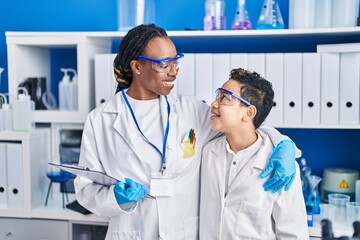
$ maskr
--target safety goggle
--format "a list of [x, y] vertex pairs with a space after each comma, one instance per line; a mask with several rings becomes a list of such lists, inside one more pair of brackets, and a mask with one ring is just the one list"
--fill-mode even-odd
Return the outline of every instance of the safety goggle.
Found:
[[219, 88], [215, 91], [216, 95], [216, 100], [220, 105], [224, 105], [233, 106], [239, 101], [246, 105], [246, 106], [250, 106], [251, 104], [250, 102], [246, 100], [232, 92], [223, 88]]
[[184, 54], [182, 53], [177, 53], [177, 56], [173, 58], [161, 59], [154, 59], [143, 55], [139, 56], [139, 58], [144, 60], [152, 62], [152, 68], [156, 71], [160, 73], [168, 73], [173, 69], [175, 69], [177, 72], [179, 69], [179, 59], [184, 57]]

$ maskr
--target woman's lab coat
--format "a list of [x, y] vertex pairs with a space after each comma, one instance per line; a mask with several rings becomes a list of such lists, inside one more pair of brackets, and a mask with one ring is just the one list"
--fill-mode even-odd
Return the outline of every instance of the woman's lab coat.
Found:
[[259, 239], [263, 240], [280, 239], [289, 240], [293, 239], [304, 240], [309, 239], [306, 210], [304, 202], [298, 165], [296, 165], [297, 170], [294, 182], [287, 192], [283, 190], [279, 193], [265, 192], [262, 186], [267, 179], [260, 179], [259, 175], [266, 165], [273, 149], [273, 145], [267, 136], [262, 133], [263, 141], [258, 152], [247, 161], [249, 161], [239, 173], [229, 187], [225, 197], [226, 155], [226, 137], [223, 136], [212, 141], [204, 147], [202, 159], [201, 172], [201, 192], [200, 215], [200, 239], [206, 240], [213, 239], [229, 239], [254, 240]]
[[[106, 239], [110, 240], [125, 239], [143, 239], [147, 240], [162, 239], [198, 239], [199, 192], [201, 147], [217, 134], [211, 130], [209, 123], [210, 115], [209, 106], [191, 97], [177, 97], [169, 95], [168, 100], [171, 107], [170, 120], [170, 128], [168, 138], [166, 155], [168, 172], [175, 174], [174, 193], [173, 197], [160, 197], [156, 199], [146, 198], [140, 201], [134, 211], [126, 213], [119, 208], [113, 193], [113, 186], [107, 187], [92, 183], [83, 178], [77, 177], [75, 183], [76, 197], [80, 204], [97, 215], [110, 217], [108, 231]], [[150, 186], [150, 172], [139, 156], [145, 156], [151, 158], [161, 171], [161, 156], [156, 152], [151, 153], [145, 152], [134, 143], [134, 139], [139, 133], [132, 119], [127, 117], [124, 111], [128, 111], [122, 96], [119, 92], [110, 100], [91, 112], [88, 117], [84, 126], [79, 165], [88, 167], [93, 170], [97, 170], [119, 179], [130, 178], [148, 187]], [[195, 129], [196, 139], [195, 151], [193, 156], [184, 158], [183, 141], [188, 139], [190, 129]], [[160, 109], [164, 126], [166, 126], [167, 114], [167, 107], [166, 102], [162, 96]]]
[[[110, 217], [106, 240], [131, 239], [143, 239], [147, 240], [162, 239], [198, 239], [198, 235], [200, 191], [200, 172], [201, 150], [204, 144], [219, 134], [211, 131], [209, 106], [191, 97], [180, 97], [169, 95], [168, 100], [171, 107], [170, 120], [170, 127], [166, 150], [167, 172], [175, 174], [174, 193], [173, 197], [160, 197], [156, 199], [146, 198], [138, 202], [137, 206], [133, 212], [124, 212], [117, 203], [113, 191], [114, 186], [108, 187], [95, 184], [81, 177], [75, 178], [75, 188], [77, 201], [86, 208], [97, 215]], [[90, 113], [84, 126], [79, 165], [103, 172], [118, 179], [128, 178], [150, 187], [150, 172], [147, 166], [142, 162], [141, 158], [146, 157], [153, 159], [159, 170], [161, 166], [161, 157], [156, 151], [146, 152], [137, 145], [134, 140], [139, 134], [133, 119], [128, 117], [128, 110], [120, 92], [111, 99]], [[190, 129], [195, 130], [196, 140], [194, 156], [184, 158], [184, 141], [188, 140]], [[264, 128], [271, 136], [275, 144], [286, 138], [273, 128]], [[167, 114], [167, 105], [162, 95], [160, 109], [164, 127], [166, 126]], [[131, 203], [128, 210], [132, 209]]]

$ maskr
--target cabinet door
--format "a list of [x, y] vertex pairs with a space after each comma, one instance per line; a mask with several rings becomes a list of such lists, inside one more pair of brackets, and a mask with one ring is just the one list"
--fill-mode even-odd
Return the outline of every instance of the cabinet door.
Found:
[[38, 240], [42, 239], [51, 240], [65, 240], [69, 239], [69, 231], [68, 222], [66, 221], [42, 220], [26, 219], [4, 218], [0, 218], [0, 239], [5, 240], [9, 239], [14, 240]]

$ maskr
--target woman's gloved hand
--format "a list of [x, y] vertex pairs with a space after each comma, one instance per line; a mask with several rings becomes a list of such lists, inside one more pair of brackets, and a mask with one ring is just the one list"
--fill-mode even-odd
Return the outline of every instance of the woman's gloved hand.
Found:
[[263, 186], [265, 191], [269, 191], [270, 190], [274, 192], [278, 191], [284, 187], [286, 192], [289, 189], [295, 177], [296, 172], [295, 163], [295, 147], [294, 143], [290, 140], [282, 140], [273, 150], [269, 161], [267, 165], [260, 175], [261, 178], [264, 178], [270, 175], [270, 173], [274, 172], [271, 178], [268, 179]]
[[129, 178], [125, 178], [125, 183], [118, 181], [115, 186], [114, 188], [114, 192], [116, 200], [118, 204], [123, 204], [131, 202], [136, 202], [142, 199], [146, 196], [148, 192], [148, 188], [145, 186], [141, 184], [136, 182]]

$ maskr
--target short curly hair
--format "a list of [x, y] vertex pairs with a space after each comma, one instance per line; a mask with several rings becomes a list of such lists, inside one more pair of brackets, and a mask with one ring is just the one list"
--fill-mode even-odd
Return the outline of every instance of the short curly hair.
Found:
[[257, 112], [253, 122], [257, 129], [264, 121], [268, 115], [273, 105], [274, 93], [271, 83], [262, 77], [257, 73], [248, 71], [241, 68], [231, 70], [230, 77], [229, 79], [237, 81], [240, 85], [240, 96], [248, 101], [257, 108]]

